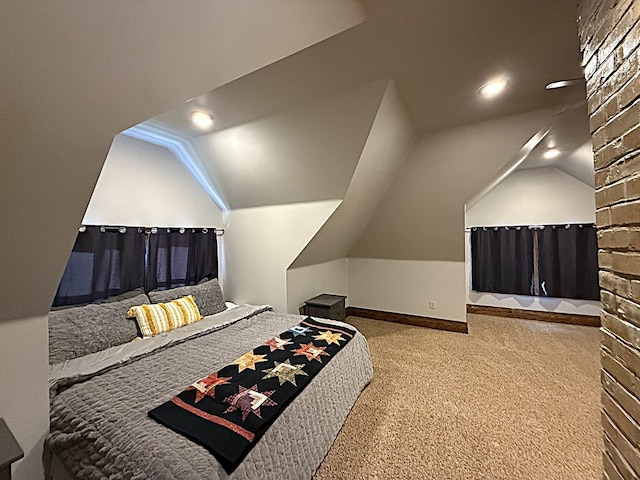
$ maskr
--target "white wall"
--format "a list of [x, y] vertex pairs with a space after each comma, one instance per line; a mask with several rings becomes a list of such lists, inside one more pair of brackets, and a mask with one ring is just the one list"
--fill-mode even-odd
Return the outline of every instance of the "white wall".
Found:
[[348, 260], [344, 258], [334, 260], [317, 264], [287, 270], [287, 308], [289, 313], [298, 313], [299, 307], [303, 305], [305, 301], [320, 294], [325, 293], [348, 296]]
[[35, 480], [42, 477], [42, 441], [49, 429], [48, 374], [48, 321], [47, 316], [38, 316], [17, 320], [8, 320], [0, 323], [0, 408], [0, 417], [4, 419], [25, 453], [25, 458], [13, 465], [14, 478]]
[[287, 270], [296, 257], [320, 227], [340, 204], [339, 200], [270, 206], [232, 210], [229, 214], [229, 220], [224, 237], [224, 264], [223, 286], [226, 299], [237, 303], [270, 304], [279, 312], [287, 312]]
[[113, 225], [187, 227], [223, 227], [222, 212], [196, 180], [176, 158], [165, 148], [121, 134], [115, 137], [95, 188], [83, 219], [83, 224], [96, 225]]
[[[465, 289], [465, 262], [395, 260], [363, 258], [348, 258], [348, 285], [349, 297], [347, 302], [349, 306], [416, 315], [462, 322], [466, 322]], [[429, 301], [435, 301], [436, 309], [429, 309]]]
[[[465, 223], [466, 227], [481, 226], [501, 226], [581, 223], [590, 224], [595, 223], [595, 193], [594, 189], [556, 168], [534, 168], [536, 169], [517, 170], [466, 211]], [[471, 291], [470, 232], [465, 234], [467, 274], [467, 302], [471, 304], [541, 311], [590, 315], [599, 315], [600, 302], [592, 301], [537, 297], [487, 293]]]

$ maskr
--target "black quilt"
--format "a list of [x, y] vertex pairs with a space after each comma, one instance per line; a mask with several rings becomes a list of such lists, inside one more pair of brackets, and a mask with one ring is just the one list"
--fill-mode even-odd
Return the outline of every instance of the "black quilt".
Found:
[[195, 382], [181, 393], [149, 412], [150, 417], [208, 449], [219, 461], [227, 473], [232, 473], [277, 417], [334, 355], [354, 337], [356, 331], [347, 327], [331, 325], [308, 317], [302, 322], [250, 351], [216, 372]]

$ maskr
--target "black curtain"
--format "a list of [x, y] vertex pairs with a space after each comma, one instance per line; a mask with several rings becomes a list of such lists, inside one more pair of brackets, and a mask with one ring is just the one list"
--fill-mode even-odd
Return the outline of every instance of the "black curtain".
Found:
[[146, 291], [166, 289], [195, 284], [205, 278], [211, 279], [218, 277], [217, 240], [214, 229], [174, 229], [158, 228], [156, 233], [150, 233], [148, 240], [146, 280], [145, 285]]
[[472, 289], [476, 291], [525, 295], [532, 295], [533, 257], [533, 241], [532, 232], [526, 227], [478, 227], [471, 230], [472, 267]]
[[118, 230], [94, 226], [86, 226], [84, 232], [79, 232], [54, 300], [53, 306], [82, 304], [99, 300], [144, 286], [144, 276], [145, 237], [143, 228], [130, 227], [123, 233]]
[[599, 300], [597, 241], [596, 229], [591, 225], [570, 225], [566, 226], [547, 226], [539, 232], [539, 260], [540, 296], [559, 297], [590, 300]]

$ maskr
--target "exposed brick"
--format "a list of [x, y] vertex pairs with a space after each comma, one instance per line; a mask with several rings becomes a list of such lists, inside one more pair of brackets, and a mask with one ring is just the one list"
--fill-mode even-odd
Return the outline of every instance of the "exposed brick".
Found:
[[608, 312], [612, 314], [616, 314], [618, 305], [617, 304], [617, 297], [612, 293], [605, 290], [601, 290], [601, 302], [604, 309]]
[[635, 472], [640, 472], [640, 451], [630, 443], [628, 439], [620, 432], [619, 428], [614, 425], [607, 415], [603, 413], [602, 421], [605, 432], [616, 446], [627, 462]]
[[617, 295], [627, 298], [630, 298], [631, 294], [631, 282], [610, 272], [601, 270], [599, 273], [599, 283], [602, 288]]
[[607, 182], [609, 174], [609, 170], [607, 169], [603, 169], [596, 172], [594, 177], [595, 189], [600, 188], [607, 184], [609, 182]]
[[627, 247], [632, 251], [640, 251], [640, 228], [636, 227], [637, 228], [627, 228], [627, 235], [628, 243]]
[[612, 457], [605, 455], [603, 457], [603, 470], [604, 468], [603, 477], [604, 480], [624, 480], [623, 474], [620, 473], [617, 468], [613, 463]]
[[606, 393], [602, 393], [602, 398], [603, 406], [607, 415], [615, 424], [630, 442], [637, 448], [640, 443], [640, 428], [637, 424], [619, 405], [613, 398]]
[[[628, 80], [619, 90], [617, 100], [620, 108], [625, 108], [637, 99], [640, 95], [640, 80], [636, 69], [635, 75], [628, 75]], [[640, 50], [636, 50], [636, 53], [630, 59], [637, 59], [640, 55]], [[635, 66], [638, 67], [639, 60], [635, 60]]]
[[636, 280], [632, 280], [634, 281], [631, 281], [631, 293], [630, 297], [636, 301], [640, 301], [640, 281]]
[[609, 270], [613, 269], [613, 258], [612, 253], [604, 250], [598, 250], [598, 264], [600, 269]]
[[598, 236], [601, 295], [603, 309], [601, 313], [602, 333], [602, 365], [604, 450], [604, 478], [617, 480], [639, 478], [640, 470], [640, 346], [640, 94], [640, 0], [578, 0], [578, 32], [587, 82], [587, 103], [594, 156]]
[[612, 252], [612, 270], [619, 273], [640, 276], [640, 253], [634, 253]]
[[[624, 459], [610, 439], [605, 434], [604, 439], [605, 448], [604, 463], [605, 470], [611, 479], [617, 478], [627, 479], [631, 479], [636, 476], [632, 469]], [[614, 468], [615, 472], [612, 477], [610, 469], [607, 468], [607, 462], [611, 462], [610, 465]], [[622, 477], [615, 476], [616, 473]]]
[[638, 153], [632, 154], [624, 158], [619, 162], [607, 169], [607, 183], [611, 183], [635, 174], [640, 171], [640, 154]]
[[627, 199], [633, 199], [640, 198], [640, 176], [636, 176], [626, 180], [625, 185], [625, 195]]
[[601, 336], [603, 348], [609, 351], [611, 355], [624, 365], [624, 366], [636, 376], [640, 376], [640, 352], [635, 348], [630, 346], [614, 335], [609, 331], [603, 328]]
[[597, 51], [597, 56], [599, 59], [603, 59], [610, 55], [634, 25], [638, 17], [634, 17], [632, 9], [626, 10], [625, 5], [625, 2], [628, 6], [629, 2], [628, 0], [616, 6], [616, 10], [623, 12], [624, 14], [613, 30], [608, 34], [603, 43]]
[[640, 306], [634, 302], [617, 296], [618, 315], [621, 319], [640, 327]]
[[625, 199], [625, 181], [620, 181], [620, 182], [607, 186], [596, 191], [595, 199], [596, 201], [596, 208], [600, 208], [612, 205], [621, 201]]
[[610, 143], [595, 152], [594, 161], [594, 165], [597, 170], [608, 166], [612, 164], [623, 157], [624, 148], [623, 145], [623, 139], [616, 139]]
[[[616, 225], [631, 225], [640, 223], [640, 201], [635, 201], [631, 202], [625, 203], [611, 207], [611, 224]], [[600, 225], [599, 221], [597, 225]]]
[[[634, 325], [624, 321], [612, 314], [604, 311], [601, 314], [602, 327], [608, 330], [618, 337], [632, 345], [640, 345], [640, 329]], [[638, 412], [640, 416], [640, 409]], [[640, 418], [639, 416], [633, 418]]]
[[[590, 114], [596, 110], [614, 94], [617, 92], [621, 92], [628, 87], [631, 79], [637, 75], [640, 58], [639, 52], [637, 49], [634, 54], [628, 57], [611, 77], [607, 81], [600, 85], [595, 85], [596, 90], [591, 93], [592, 99], [588, 106]], [[631, 93], [626, 93], [625, 96], [631, 95]], [[617, 102], [620, 106], [620, 97]], [[589, 81], [587, 86], [589, 89]]]
[[623, 387], [636, 398], [639, 396], [640, 390], [640, 381], [632, 372], [627, 369], [618, 361], [610, 355], [610, 353], [605, 350], [601, 350], [601, 356], [602, 368], [607, 372]]
[[[610, 142], [626, 133], [630, 131], [640, 124], [640, 106], [637, 102], [628, 107], [621, 113], [610, 120], [603, 129], [603, 136], [606, 143]], [[616, 112], [617, 110], [617, 97], [616, 99]]]
[[611, 212], [610, 208], [606, 207], [598, 210], [596, 210], [596, 223], [598, 227], [603, 228], [611, 225], [612, 223]]
[[[623, 58], [627, 57], [632, 53], [633, 53], [640, 43], [640, 22], [636, 22], [635, 26], [631, 30], [625, 37], [621, 43], [620, 47], [622, 51]], [[638, 18], [637, 13], [633, 8], [629, 11], [632, 13], [636, 13], [636, 19]]]

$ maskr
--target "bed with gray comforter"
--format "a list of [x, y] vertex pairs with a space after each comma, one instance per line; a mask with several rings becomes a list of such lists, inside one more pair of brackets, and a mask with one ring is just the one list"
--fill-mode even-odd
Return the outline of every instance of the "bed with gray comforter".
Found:
[[129, 342], [54, 364], [50, 367], [51, 407], [51, 429], [45, 443], [45, 468], [48, 478], [121, 479], [310, 479], [328, 451], [359, 394], [372, 378], [373, 371], [366, 340], [359, 332], [318, 374], [282, 413], [232, 474], [228, 475], [212, 454], [202, 447], [148, 417], [149, 411], [177, 394], [194, 381], [218, 370], [249, 350], [299, 322], [301, 316], [274, 313], [270, 307], [245, 305], [209, 316], [199, 322], [152, 338]]

